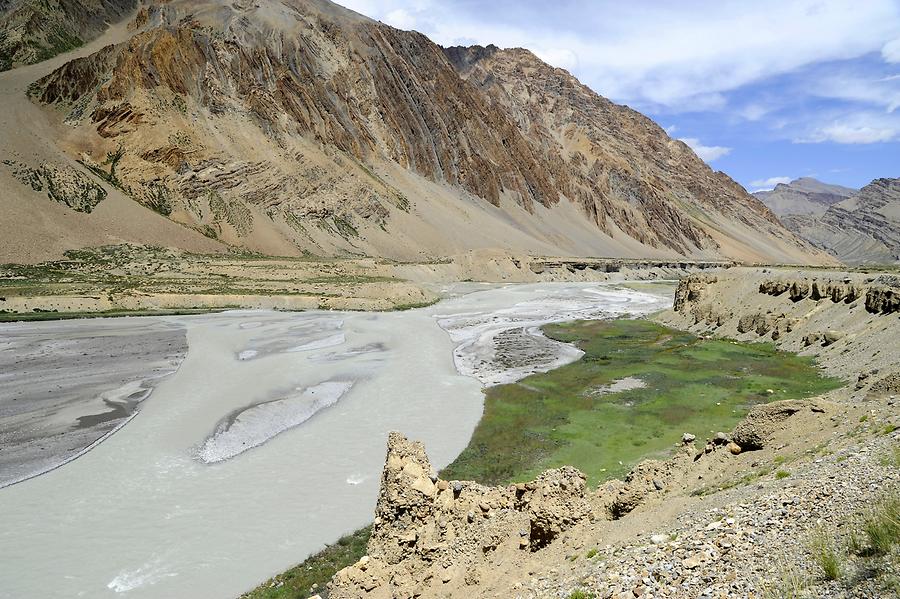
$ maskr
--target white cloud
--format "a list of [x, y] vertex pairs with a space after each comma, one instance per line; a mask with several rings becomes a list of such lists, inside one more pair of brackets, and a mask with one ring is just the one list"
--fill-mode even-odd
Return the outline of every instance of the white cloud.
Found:
[[708, 146], [704, 145], [696, 138], [680, 138], [678, 139], [686, 144], [703, 160], [707, 162], [711, 162], [728, 154], [731, 152], [731, 148], [722, 146]]
[[571, 71], [575, 71], [579, 66], [579, 60], [577, 54], [571, 50], [566, 48], [545, 48], [534, 50], [535, 54], [543, 61], [551, 65]]
[[866, 110], [846, 113], [840, 113], [832, 112], [818, 115], [818, 120], [814, 120], [805, 124], [806, 134], [793, 141], [800, 143], [815, 143], [830, 142], [842, 144], [865, 144], [900, 141], [900, 114]]
[[737, 114], [746, 120], [751, 121], [758, 121], [771, 112], [772, 108], [759, 103], [751, 103], [738, 110]]
[[882, 48], [881, 53], [884, 60], [890, 63], [900, 63], [900, 38], [887, 42]]
[[[880, 51], [886, 60], [900, 59], [900, 4], [895, 0], [758, 0], [754, 2], [721, 2], [717, 0], [696, 0], [686, 3], [623, 3], [611, 0], [572, 0], [562, 3], [523, 3], [501, 0], [488, 4], [445, 0], [339, 0], [344, 4], [374, 18], [392, 21], [423, 32], [442, 45], [493, 43], [502, 47], [525, 46], [550, 63], [570, 70], [599, 93], [613, 99], [642, 106], [681, 111], [703, 111], [723, 108], [727, 102], [724, 94], [748, 84], [791, 72], [810, 64], [854, 58]], [[403, 9], [402, 20], [394, 12]]]
[[812, 94], [820, 97], [872, 105], [882, 108], [888, 112], [894, 112], [900, 105], [900, 77], [890, 76], [877, 78], [861, 73], [857, 73], [847, 68], [832, 67], [831, 72], [824, 74], [814, 74], [810, 79], [807, 91]]
[[665, 127], [664, 130], [670, 136], [678, 130], [677, 126], [673, 124]]
[[865, 144], [894, 141], [898, 136], [898, 130], [891, 127], [858, 125], [843, 123], [835, 123], [818, 129], [810, 137], [801, 141], [814, 143], [827, 142], [833, 142], [843, 144]]
[[765, 179], [752, 181], [750, 185], [754, 188], [754, 192], [759, 191], [767, 191], [772, 189], [779, 184], [788, 184], [793, 180], [791, 177], [778, 176]]
[[394, 9], [383, 16], [383, 21], [387, 24], [398, 29], [407, 30], [411, 30], [415, 28], [417, 22], [416, 18], [404, 9]]

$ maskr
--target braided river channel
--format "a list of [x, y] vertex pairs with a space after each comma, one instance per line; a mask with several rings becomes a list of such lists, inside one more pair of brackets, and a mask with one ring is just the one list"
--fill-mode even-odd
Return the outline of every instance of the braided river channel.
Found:
[[447, 465], [464, 449], [482, 413], [483, 387], [512, 381], [577, 360], [581, 354], [575, 347], [545, 338], [538, 327], [551, 322], [645, 314], [670, 306], [670, 295], [609, 284], [548, 283], [500, 286], [461, 284], [445, 288], [445, 299], [430, 307], [400, 312], [296, 312], [234, 311], [204, 315], [58, 321], [0, 324], [0, 597], [14, 599], [59, 597], [232, 598], [372, 520], [388, 431], [397, 430], [424, 443], [436, 468]]

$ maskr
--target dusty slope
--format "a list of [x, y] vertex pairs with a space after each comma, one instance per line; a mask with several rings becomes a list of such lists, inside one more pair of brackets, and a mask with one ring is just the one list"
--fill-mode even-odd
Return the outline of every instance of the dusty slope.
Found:
[[[7, 132], [35, 119], [43, 128], [28, 135], [56, 141], [37, 152], [21, 152], [21, 137], [0, 150], [16, 163], [2, 167], [4, 210], [12, 211], [28, 237], [13, 229], [4, 253], [6, 259], [32, 260], [57, 254], [61, 245], [101, 243], [90, 222], [110, 200], [101, 201], [75, 239], [54, 243], [59, 233], [70, 229], [71, 208], [45, 207], [29, 190], [35, 175], [77, 159], [118, 199], [115, 189], [158, 214], [184, 225], [190, 242], [161, 235], [163, 245], [214, 245], [197, 234], [261, 252], [286, 255], [358, 253], [412, 259], [490, 247], [549, 255], [733, 257], [740, 260], [802, 262], [828, 260], [786, 232], [762, 206], [722, 174], [712, 173], [691, 151], [638, 114], [603, 100], [569, 77], [567, 85], [577, 93], [569, 111], [571, 140], [549, 143], [548, 135], [561, 136], [567, 120], [540, 114], [544, 129], [523, 127], [520, 106], [499, 103], [491, 90], [464, 82], [441, 48], [419, 34], [395, 30], [322, 0], [273, 0], [227, 3], [174, 1], [139, 11], [134, 37], [109, 35], [104, 41], [113, 45], [52, 70], [16, 71], [5, 100], [27, 118], [6, 121]], [[34, 103], [47, 106], [38, 118], [19, 93], [42, 73], [51, 73], [30, 89]], [[526, 68], [555, 73], [529, 55], [513, 54]], [[148, 210], [131, 223], [159, 222]]]
[[793, 575], [808, 597], [891, 597], [899, 573], [897, 560], [867, 556], [865, 552], [843, 554], [841, 580], [826, 581], [811, 555], [810, 538], [819, 529], [843, 547], [855, 519], [900, 484], [896, 449], [900, 436], [895, 396], [900, 390], [900, 349], [893, 341], [900, 330], [900, 280], [893, 276], [739, 268], [685, 279], [677, 290], [675, 310], [661, 315], [662, 322], [710, 335], [776, 342], [780, 347], [817, 356], [828, 373], [847, 379], [849, 386], [812, 400], [777, 402], [756, 407], [734, 431], [704, 443], [687, 434], [671, 461], [644, 461], [623, 481], [614, 481], [587, 492], [580, 477], [569, 469], [549, 471], [530, 483], [491, 488], [433, 478], [422, 447], [395, 436], [391, 438], [368, 556], [338, 573], [329, 586], [330, 598], [411, 596], [426, 597], [570, 597], [576, 590], [597, 598], [654, 597], [741, 597], [782, 596], [785, 572]]
[[782, 218], [786, 226], [815, 245], [826, 250], [847, 264], [884, 263], [895, 263], [900, 261], [900, 179], [886, 179], [877, 179], [852, 196], [832, 205], [822, 215], [792, 216]]

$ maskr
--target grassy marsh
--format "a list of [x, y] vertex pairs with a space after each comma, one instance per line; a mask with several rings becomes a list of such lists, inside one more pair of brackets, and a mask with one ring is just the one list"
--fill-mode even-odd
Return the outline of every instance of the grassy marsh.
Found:
[[[768, 344], [746, 344], [723, 340], [703, 339], [644, 320], [585, 321], [546, 326], [543, 331], [551, 338], [576, 344], [586, 353], [580, 361], [546, 373], [532, 375], [516, 383], [487, 389], [484, 414], [466, 450], [441, 474], [446, 478], [473, 479], [490, 484], [529, 479], [547, 468], [570, 464], [585, 472], [591, 485], [609, 478], [624, 476], [640, 458], [666, 455], [684, 431], [702, 437], [720, 430], [730, 430], [752, 405], [771, 400], [810, 397], [842, 385], [840, 381], [822, 377], [810, 359], [780, 352]], [[642, 380], [646, 387], [604, 394], [604, 387], [628, 377]]]

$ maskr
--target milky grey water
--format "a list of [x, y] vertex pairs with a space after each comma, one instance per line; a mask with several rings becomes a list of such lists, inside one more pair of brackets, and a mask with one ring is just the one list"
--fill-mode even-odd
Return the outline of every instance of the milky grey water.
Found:
[[[213, 315], [153, 318], [168, 328], [184, 329], [189, 350], [175, 373], [160, 379], [129, 422], [82, 456], [54, 470], [0, 490], [0, 598], [53, 597], [233, 597], [371, 520], [388, 431], [398, 430], [425, 443], [435, 468], [445, 466], [464, 448], [481, 414], [483, 386], [508, 381], [579, 358], [577, 349], [542, 337], [537, 328], [545, 322], [651, 312], [670, 305], [669, 298], [600, 284], [537, 284], [490, 288], [452, 297], [429, 308], [396, 313], [278, 312], [236, 311]], [[13, 334], [37, 338], [91, 333], [92, 328], [128, 327], [130, 319], [0, 326], [0, 345]], [[4, 381], [16, 381], [18, 372], [4, 372]], [[96, 398], [85, 397], [85, 405], [96, 405]], [[6, 401], [0, 384], [0, 407]]]

